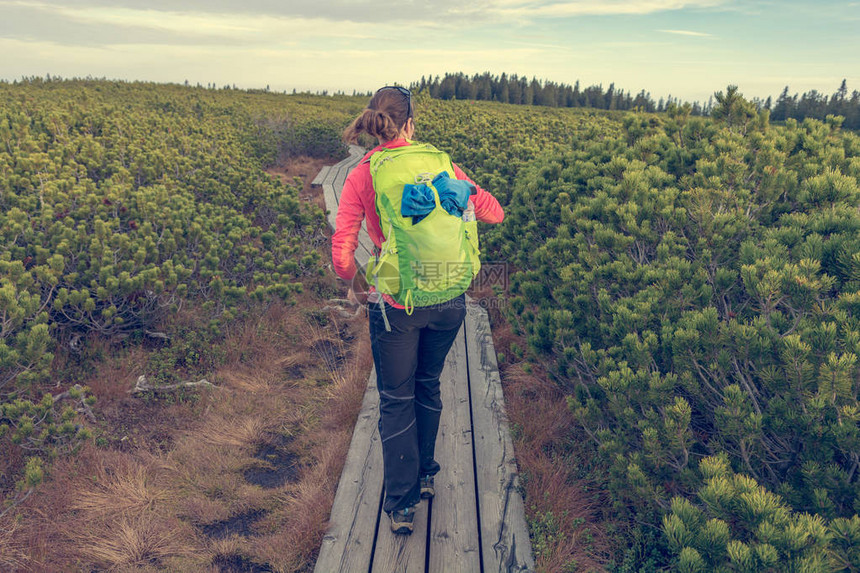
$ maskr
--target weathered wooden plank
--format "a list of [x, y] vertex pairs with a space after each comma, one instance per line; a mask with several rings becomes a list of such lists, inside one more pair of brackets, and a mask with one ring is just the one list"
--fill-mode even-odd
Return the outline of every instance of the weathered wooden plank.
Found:
[[377, 426], [379, 401], [376, 386], [376, 373], [372, 370], [368, 383], [332, 508], [329, 529], [323, 539], [315, 569], [315, 573], [329, 573], [337, 571], [368, 571], [375, 535], [374, 527], [379, 512], [383, 480], [381, 445]]
[[311, 184], [312, 187], [317, 187], [321, 186], [332, 166], [323, 166], [317, 175], [314, 179]]
[[340, 203], [340, 198], [345, 181], [349, 173], [352, 169], [352, 165], [347, 165], [345, 164], [340, 166], [340, 167], [334, 178], [333, 183], [338, 204]]
[[332, 229], [336, 228], [335, 224], [338, 205], [333, 186], [330, 182], [326, 181], [322, 184], [327, 213], [327, 219]]
[[448, 355], [441, 379], [441, 394], [443, 405], [435, 456], [442, 468], [435, 478], [436, 495], [432, 501], [429, 547], [429, 571], [443, 573], [451, 571], [480, 572], [480, 548], [476, 507], [475, 480], [472, 453], [472, 439], [464, 331], [462, 327]]
[[374, 249], [374, 244], [370, 238], [365, 226], [363, 225], [359, 233], [359, 242], [370, 252]]
[[340, 194], [340, 189], [335, 187], [335, 181], [339, 172], [341, 168], [341, 162], [332, 166], [331, 167], [327, 175], [326, 180], [322, 183], [326, 184], [326, 183], [330, 184], [335, 191], [335, 194], [338, 198]]
[[517, 490], [518, 474], [513, 447], [505, 414], [504, 400], [487, 312], [475, 303], [469, 302], [465, 327], [472, 408], [472, 419], [481, 531], [482, 557], [485, 572], [510, 572], [533, 571], [534, 565], [522, 497]]
[[370, 260], [371, 255], [362, 242], [360, 242], [355, 252], [354, 257], [358, 266], [358, 271], [363, 273], [369, 260]]
[[414, 529], [412, 535], [402, 535], [391, 533], [389, 517], [382, 511], [380, 515], [373, 561], [370, 571], [374, 573], [425, 573], [425, 553], [427, 549], [426, 541], [428, 521], [428, 504], [420, 503], [416, 508], [416, 514], [414, 518]]
[[354, 167], [361, 157], [351, 153], [349, 157], [335, 165], [330, 167], [322, 184], [328, 217], [327, 218], [329, 223], [332, 228], [336, 228], [335, 222], [340, 195], [346, 178], [348, 174]]
[[358, 238], [359, 242], [359, 247], [358, 251], [361, 251], [360, 256], [357, 251], [356, 258], [363, 269], [365, 264], [366, 265], [375, 247], [366, 230], [366, 222], [363, 222]]
[[[336, 186], [336, 181], [340, 181], [341, 177], [339, 174], [345, 169], [350, 170], [355, 166], [347, 166], [339, 164], [332, 167], [326, 180], [322, 184], [326, 206], [328, 212], [327, 219], [332, 228], [336, 228], [336, 221], [337, 209], [339, 201], [339, 191]], [[367, 234], [366, 225], [366, 221], [363, 221], [361, 230], [359, 232], [359, 246], [356, 251], [355, 256], [357, 260], [362, 267], [366, 264], [374, 247], [373, 243]], [[352, 156], [356, 162], [362, 155]], [[362, 148], [358, 148], [360, 153], [363, 153]]]
[[323, 181], [323, 184], [327, 182], [333, 184], [341, 165], [340, 161], [339, 163], [330, 166], [325, 178]]
[[353, 165], [357, 165], [367, 152], [367, 150], [361, 146], [351, 144], [349, 147], [349, 156]]
[[[323, 166], [312, 182], [312, 187], [317, 187], [321, 186], [327, 181], [334, 183], [340, 168], [346, 166], [347, 172], [357, 165], [365, 153], [365, 151], [361, 146], [351, 145], [349, 149], [349, 155], [343, 160], [332, 166]], [[337, 194], [339, 197], [340, 191], [338, 188]]]
[[314, 180], [313, 185], [322, 187], [326, 206], [328, 213], [327, 219], [331, 227], [335, 228], [336, 217], [339, 200], [345, 180], [349, 173], [358, 163], [365, 153], [363, 148], [352, 144], [349, 149], [349, 155], [343, 160], [332, 166], [327, 166], [323, 168]]
[[346, 165], [350, 169], [359, 163], [359, 162], [366, 152], [363, 147], [355, 145], [350, 145], [347, 157], [340, 161], [334, 166], [341, 166]]

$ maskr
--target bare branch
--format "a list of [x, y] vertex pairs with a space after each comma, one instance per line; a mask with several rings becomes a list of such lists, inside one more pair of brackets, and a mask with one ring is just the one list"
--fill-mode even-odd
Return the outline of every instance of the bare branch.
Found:
[[200, 386], [211, 388], [218, 388], [205, 379], [195, 382], [186, 382], [167, 385], [152, 385], [147, 379], [145, 375], [140, 375], [134, 388], [128, 392], [134, 394], [146, 392], [168, 392], [184, 388], [192, 388]]

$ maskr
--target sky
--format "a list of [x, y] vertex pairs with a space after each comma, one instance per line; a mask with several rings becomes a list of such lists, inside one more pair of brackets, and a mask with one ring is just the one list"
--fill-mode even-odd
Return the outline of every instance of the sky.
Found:
[[860, 89], [860, 0], [388, 0], [0, 0], [0, 78], [10, 81], [26, 76], [88, 77], [196, 84], [293, 91], [366, 92], [391, 83], [407, 85], [423, 77], [449, 72], [511, 74], [582, 86], [599, 85], [634, 92], [645, 90], [655, 99], [670, 95], [686, 101], [704, 101], [734, 83], [747, 98], [776, 96], [788, 85], [791, 94], [814, 90], [830, 95], [846, 80], [850, 91]]

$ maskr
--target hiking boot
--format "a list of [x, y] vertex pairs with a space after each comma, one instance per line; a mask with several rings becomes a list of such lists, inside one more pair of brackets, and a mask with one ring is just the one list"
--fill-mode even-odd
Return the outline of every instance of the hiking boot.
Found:
[[411, 534], [413, 531], [413, 523], [415, 512], [414, 507], [410, 507], [403, 509], [390, 512], [389, 515], [391, 523], [391, 529], [394, 534]]
[[423, 499], [428, 499], [433, 498], [435, 494], [434, 481], [434, 476], [430, 475], [420, 478], [420, 497]]

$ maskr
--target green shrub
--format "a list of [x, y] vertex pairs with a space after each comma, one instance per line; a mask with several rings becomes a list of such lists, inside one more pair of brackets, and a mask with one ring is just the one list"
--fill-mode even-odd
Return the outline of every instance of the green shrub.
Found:
[[[58, 411], [47, 392], [52, 363], [60, 345], [96, 337], [113, 340], [140, 336], [189, 303], [201, 310], [201, 338], [217, 332], [250, 306], [278, 298], [292, 302], [304, 277], [317, 276], [322, 268], [318, 248], [327, 239], [324, 212], [300, 200], [297, 186], [284, 184], [263, 170], [284, 151], [327, 156], [340, 152], [333, 139], [361, 105], [351, 98], [296, 97], [147, 84], [83, 80], [49, 81], [35, 79], [13, 84], [0, 82], [0, 423], [18, 445], [48, 454], [81, 433], [77, 410]], [[175, 347], [163, 348], [152, 361], [157, 380], [166, 380], [181, 373], [200, 374], [219, 360], [196, 336], [174, 336]], [[261, 128], [269, 123], [291, 127], [281, 132]]]
[[781, 497], [770, 492], [748, 477], [732, 472], [726, 455], [704, 459], [699, 465], [704, 482], [693, 502], [683, 497], [672, 498], [671, 512], [663, 517], [663, 530], [675, 559], [675, 568], [680, 571], [799, 571], [816, 572], [853, 571], [860, 567], [860, 554], [857, 543], [860, 539], [860, 517], [854, 515], [851, 519], [839, 518], [829, 521], [818, 515], [794, 512]]

